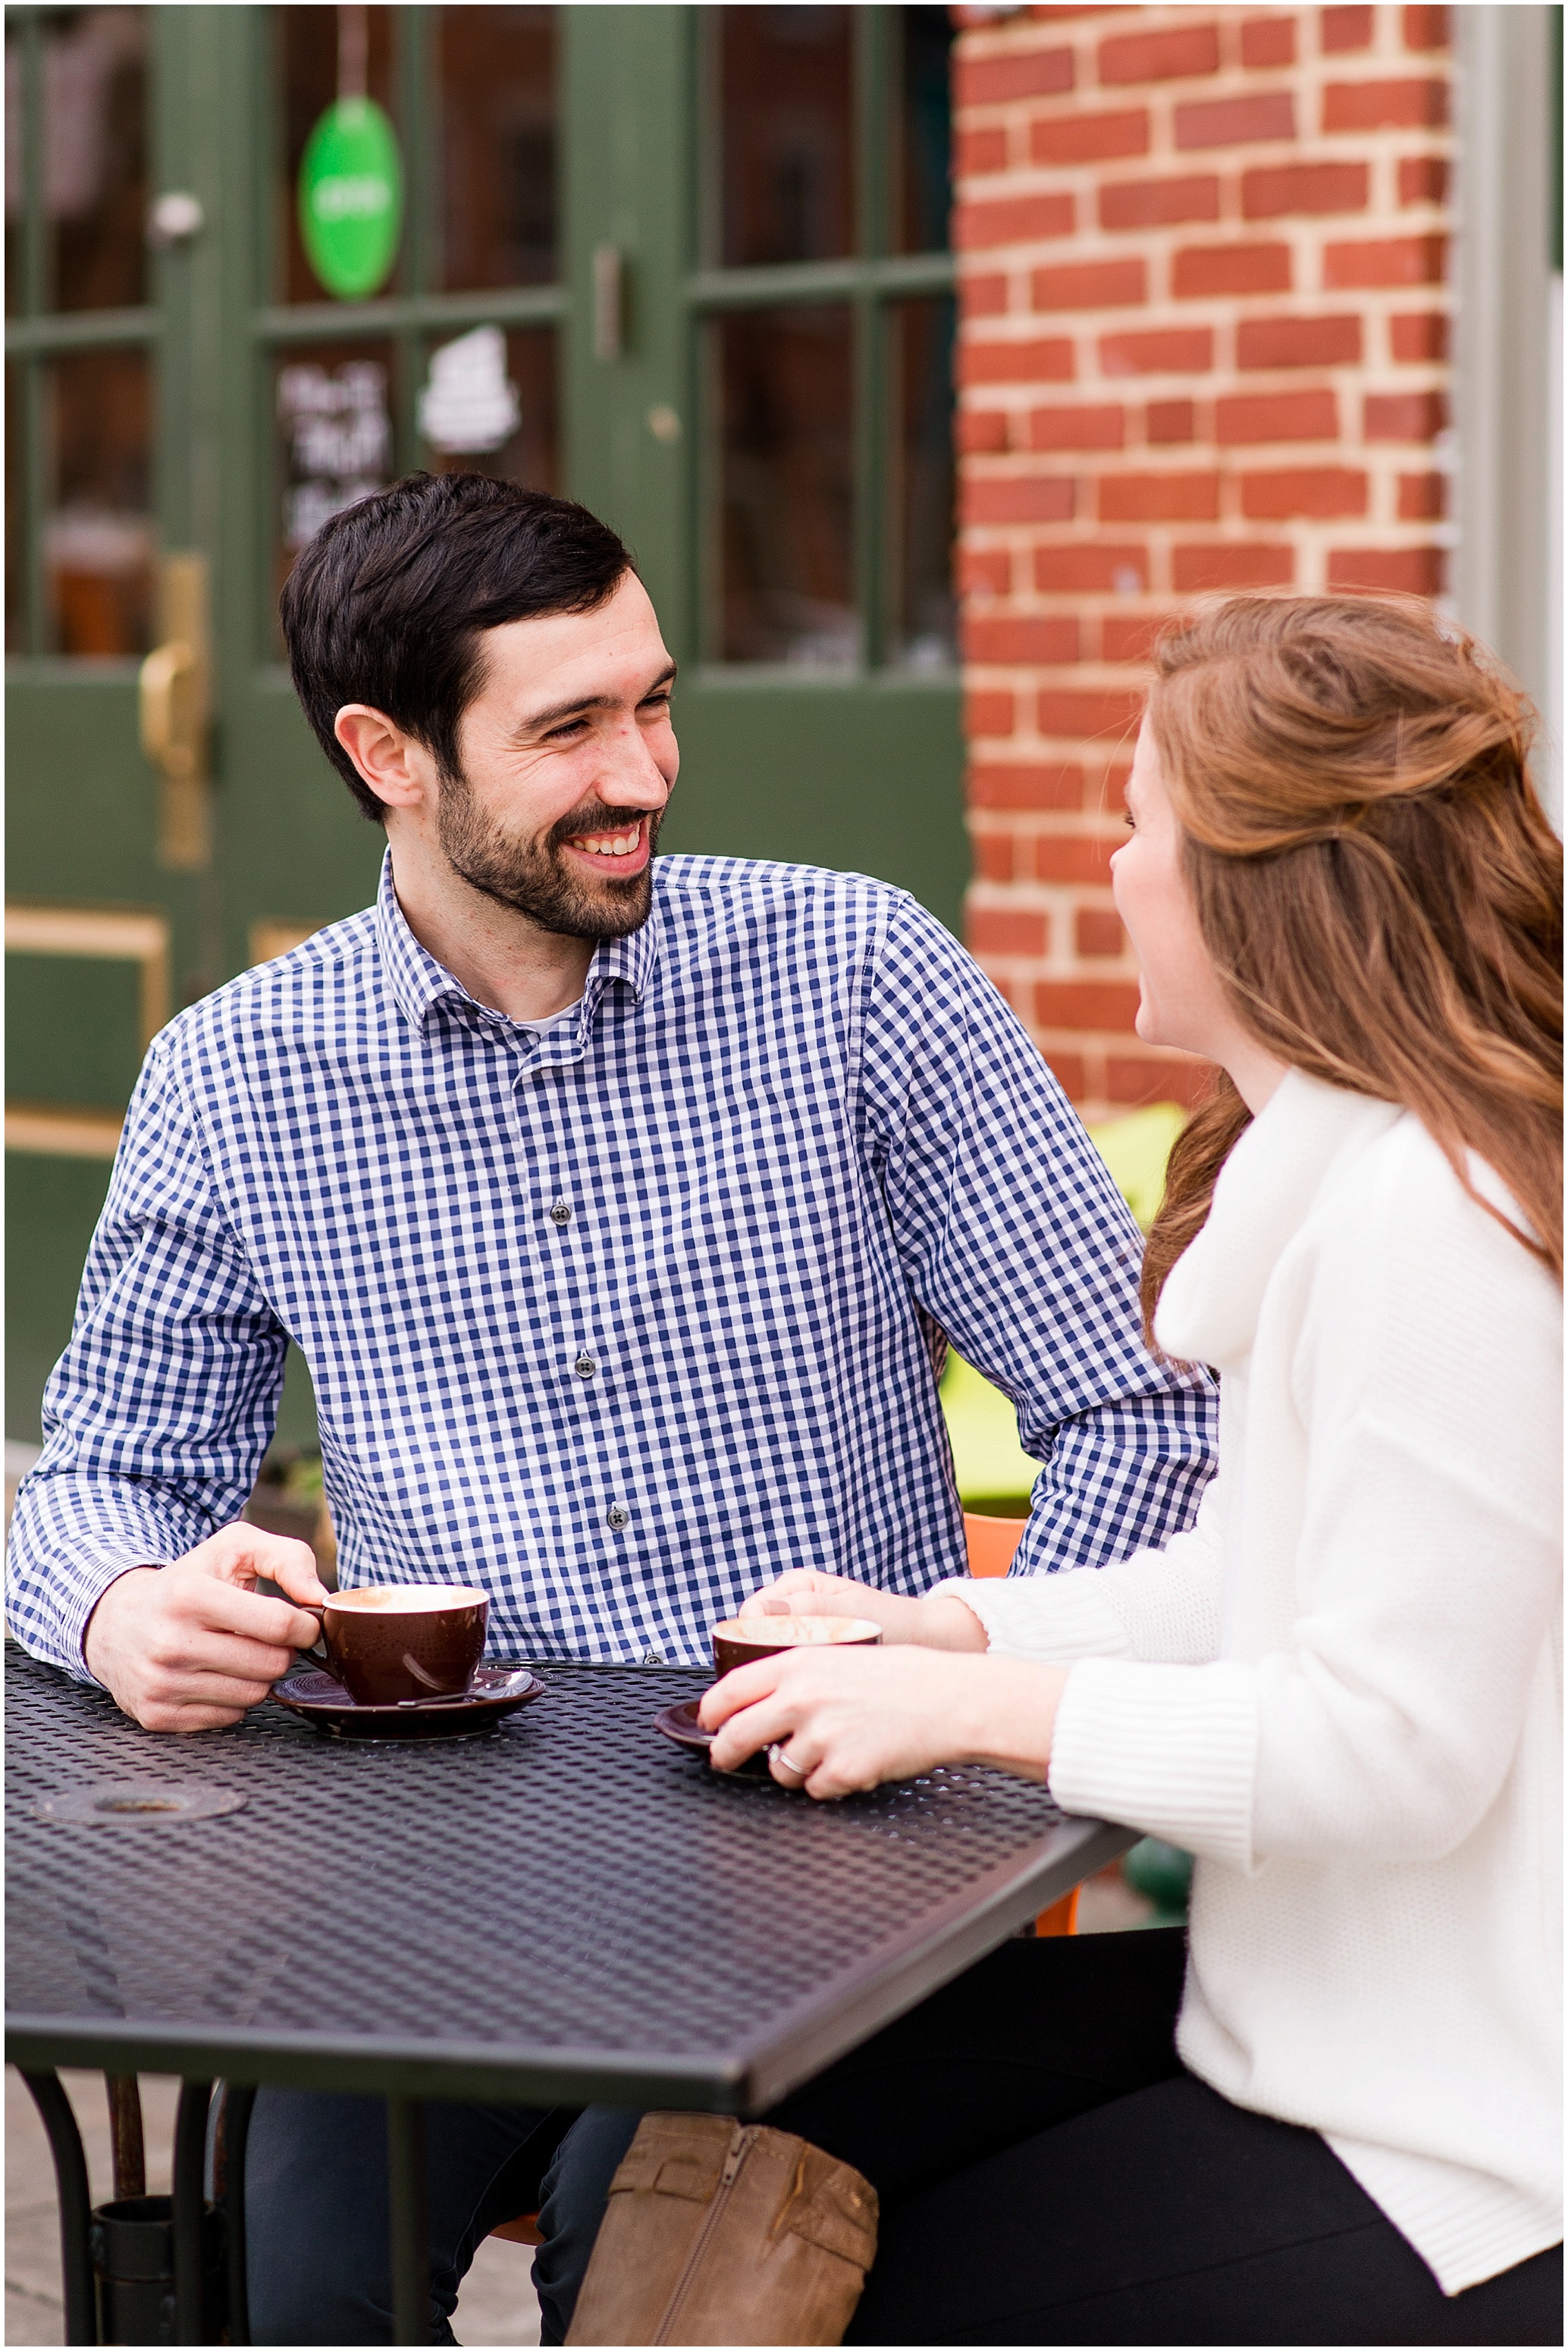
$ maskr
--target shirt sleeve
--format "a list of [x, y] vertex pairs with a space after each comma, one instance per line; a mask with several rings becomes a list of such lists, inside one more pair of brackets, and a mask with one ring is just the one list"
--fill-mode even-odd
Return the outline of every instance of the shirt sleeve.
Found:
[[1533, 1687], [1556, 1670], [1551, 1638], [1561, 1603], [1561, 1306], [1554, 1280], [1443, 1172], [1440, 1209], [1406, 1197], [1338, 1249], [1324, 1245], [1294, 1366], [1294, 1400], [1309, 1440], [1301, 1530], [1293, 1562], [1290, 1638], [1255, 1659], [1228, 1658], [1197, 1668], [1101, 1656], [1072, 1666], [1058, 1716], [1050, 1784], [1068, 1809], [1117, 1820], [1245, 1869], [1275, 1858], [1428, 1863], [1452, 1853], [1481, 1823], [1512, 1768]]
[[1015, 1402], [1021, 1446], [1043, 1465], [1013, 1576], [1103, 1565], [1163, 1542], [1189, 1525], [1212, 1468], [1218, 1399], [1206, 1373], [1156, 1364], [1143, 1345], [1137, 1290], [1143, 1244], [1135, 1223], [1040, 1051], [999, 995], [952, 936], [912, 900], [896, 900], [868, 979], [860, 1064], [862, 1148], [884, 1198], [909, 1290], [964, 1357]]
[[1224, 1555], [1220, 1530], [1222, 1479], [1218, 1475], [1206, 1487], [1194, 1525], [1157, 1552], [1143, 1551], [1091, 1576], [947, 1580], [935, 1590], [961, 1599], [983, 1625], [990, 1653], [1059, 1665], [1094, 1656], [1185, 1664], [1207, 1663], [1218, 1654]]
[[240, 1515], [275, 1424], [287, 1342], [218, 1202], [196, 1123], [187, 1108], [172, 1031], [154, 1041], [129, 1111], [106, 1201], [86, 1263], [71, 1338], [45, 1390], [43, 1454], [18, 1490], [7, 1558], [7, 1627], [26, 1651], [89, 1680], [81, 1652], [87, 1623], [101, 1593], [118, 1575], [135, 1566], [166, 1564]]

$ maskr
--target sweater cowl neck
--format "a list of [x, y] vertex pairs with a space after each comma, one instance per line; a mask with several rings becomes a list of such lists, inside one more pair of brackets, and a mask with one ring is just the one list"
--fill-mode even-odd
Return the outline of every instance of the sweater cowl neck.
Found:
[[1167, 1277], [1155, 1322], [1160, 1347], [1174, 1359], [1205, 1363], [1221, 1370], [1240, 1364], [1251, 1351], [1263, 1296], [1284, 1249], [1301, 1227], [1341, 1156], [1375, 1140], [1404, 1114], [1400, 1106], [1326, 1084], [1293, 1068], [1235, 1145], [1218, 1179], [1208, 1218]]

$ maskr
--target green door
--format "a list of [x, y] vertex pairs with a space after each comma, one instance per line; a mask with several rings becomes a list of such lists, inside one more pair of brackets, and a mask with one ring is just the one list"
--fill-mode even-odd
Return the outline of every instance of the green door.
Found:
[[[904, 883], [956, 926], [967, 870], [951, 595], [950, 258], [946, 249], [946, 12], [936, 7], [197, 6], [7, 9], [7, 73], [20, 126], [8, 180], [8, 1437], [37, 1442], [41, 1384], [61, 1345], [123, 1109], [147, 1036], [179, 1006], [371, 898], [382, 844], [308, 737], [282, 664], [275, 598], [298, 548], [327, 514], [413, 465], [479, 469], [582, 496], [628, 536], [684, 668], [677, 714], [685, 760], [665, 845], [852, 866]], [[350, 169], [300, 189], [311, 132], [342, 109], [377, 108], [396, 134], [398, 187]], [[397, 230], [384, 282], [348, 297], [332, 290], [321, 229], [377, 206]], [[280, 1436], [308, 1441], [308, 1384], [294, 1379]]]
[[[190, 262], [178, 246], [149, 243], [149, 203], [164, 179], [170, 28], [162, 11], [11, 9], [6, 9], [7, 164], [7, 972], [8, 1434], [35, 1437], [40, 1384], [67, 1332], [82, 1257], [99, 1207], [122, 1111], [148, 1039], [180, 1002], [214, 984], [225, 970], [211, 875], [209, 811], [199, 707], [206, 582], [196, 551], [196, 468], [168, 386], [189, 381]], [[176, 627], [192, 657], [164, 670], [154, 713], [191, 737], [184, 772], [154, 770], [139, 748], [138, 666]]]

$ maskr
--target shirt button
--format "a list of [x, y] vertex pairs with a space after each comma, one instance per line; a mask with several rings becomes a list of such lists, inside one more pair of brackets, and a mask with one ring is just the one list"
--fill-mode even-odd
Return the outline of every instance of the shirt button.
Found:
[[661, 1651], [650, 1648], [643, 1656], [642, 1662], [644, 1667], [662, 1667], [665, 1665], [666, 1659]]
[[607, 1522], [611, 1529], [617, 1531], [626, 1528], [630, 1521], [630, 1511], [623, 1506], [618, 1503], [612, 1506], [607, 1513]]
[[595, 1360], [585, 1353], [580, 1353], [574, 1363], [574, 1370], [580, 1378], [587, 1380], [594, 1376], [598, 1367]]
[[558, 1199], [553, 1206], [549, 1212], [551, 1219], [557, 1226], [564, 1228], [570, 1221], [571, 1210], [564, 1201]]

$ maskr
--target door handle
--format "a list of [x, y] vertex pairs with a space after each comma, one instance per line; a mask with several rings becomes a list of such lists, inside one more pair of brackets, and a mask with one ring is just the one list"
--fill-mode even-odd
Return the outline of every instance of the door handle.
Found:
[[159, 599], [162, 641], [144, 658], [140, 674], [140, 730], [142, 751], [160, 776], [158, 849], [160, 862], [173, 869], [197, 869], [209, 862], [211, 848], [208, 745], [210, 704], [206, 563], [199, 554], [181, 554], [166, 557], [160, 565]]
[[183, 640], [161, 644], [144, 659], [140, 674], [141, 746], [150, 762], [172, 778], [185, 779], [195, 775], [202, 762], [201, 665], [193, 649]]

